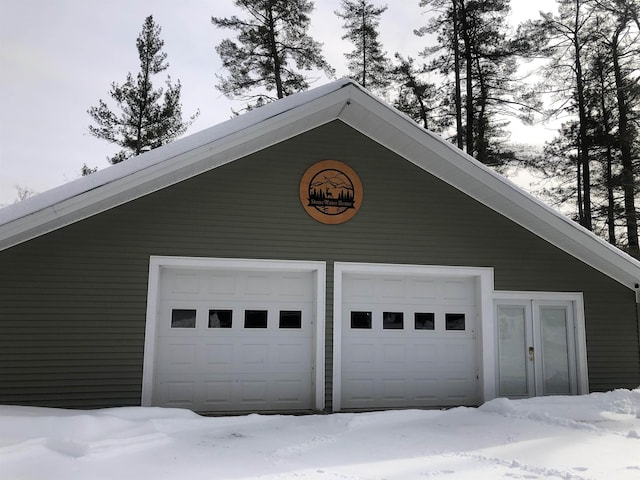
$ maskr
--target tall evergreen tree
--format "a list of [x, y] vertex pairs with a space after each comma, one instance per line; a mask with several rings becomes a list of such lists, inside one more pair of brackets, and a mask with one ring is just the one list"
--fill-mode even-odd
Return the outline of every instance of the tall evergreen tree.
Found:
[[341, 39], [347, 39], [354, 44], [354, 50], [344, 55], [348, 59], [349, 76], [360, 83], [365, 88], [382, 93], [390, 82], [390, 73], [391, 65], [378, 38], [380, 17], [387, 9], [387, 6], [375, 7], [373, 3], [367, 0], [341, 0], [341, 9], [333, 12], [344, 20], [343, 28], [347, 31]]
[[521, 53], [519, 43], [514, 40], [508, 30], [507, 18], [510, 12], [509, 0], [421, 0], [420, 5], [438, 14], [432, 16], [425, 27], [415, 32], [419, 35], [438, 34], [438, 45], [424, 49], [423, 55], [431, 60], [430, 70], [441, 75], [451, 86], [448, 90], [454, 93], [453, 114], [456, 127], [455, 138], [459, 147], [464, 146], [467, 152], [485, 164], [500, 167], [513, 158], [514, 154], [506, 144], [508, 116], [527, 118], [535, 104], [534, 99], [519, 88], [515, 79], [518, 57]]
[[235, 5], [240, 8], [247, 14], [245, 19], [234, 16], [227, 18], [212, 17], [211, 21], [216, 27], [227, 28], [237, 31], [237, 40], [224, 39], [216, 48], [225, 69], [230, 73], [226, 76], [218, 76], [219, 81], [216, 87], [228, 98], [239, 98], [247, 102], [246, 108], [250, 109], [309, 88], [308, 78], [300, 71], [310, 72], [314, 70], [323, 70], [328, 77], [333, 76], [334, 72], [321, 53], [321, 44], [317, 42], [309, 35], [310, 15], [314, 7], [312, 0], [234, 0]]
[[636, 209], [637, 176], [635, 164], [638, 160], [639, 152], [637, 137], [638, 131], [637, 121], [640, 114], [640, 88], [637, 82], [637, 72], [640, 66], [637, 60], [640, 49], [638, 42], [640, 38], [640, 3], [636, 0], [619, 0], [603, 2], [599, 0], [595, 2], [598, 43], [602, 45], [606, 53], [605, 58], [609, 58], [610, 71], [613, 78], [611, 92], [614, 99], [616, 124], [615, 137], [620, 156], [620, 184], [623, 194], [623, 206], [627, 251], [636, 258], [640, 258], [640, 247], [638, 237], [638, 213]]
[[[555, 107], [558, 114], [572, 117], [572, 130], [561, 130], [554, 143], [563, 142], [570, 146], [572, 161], [574, 185], [571, 197], [577, 204], [577, 220], [583, 225], [634, 256], [640, 257], [638, 242], [638, 215], [635, 198], [637, 194], [637, 163], [640, 151], [637, 133], [640, 119], [640, 90], [637, 80], [640, 27], [640, 2], [636, 0], [557, 0], [559, 14], [544, 13], [539, 21], [527, 23], [527, 28], [539, 55], [550, 59], [544, 71], [547, 88], [555, 97]], [[553, 176], [553, 181], [557, 184], [557, 177]]]
[[181, 85], [179, 80], [174, 83], [167, 77], [165, 90], [153, 87], [152, 80], [153, 76], [166, 70], [169, 65], [166, 61], [167, 54], [161, 51], [165, 42], [160, 38], [161, 29], [150, 15], [145, 19], [142, 31], [139, 35], [136, 42], [140, 63], [140, 70], [135, 78], [129, 72], [125, 84], [112, 83], [109, 94], [115, 102], [120, 112], [116, 113], [101, 99], [97, 107], [91, 107], [88, 111], [96, 125], [90, 125], [89, 130], [92, 135], [120, 146], [122, 150], [109, 159], [110, 163], [115, 164], [134, 156], [168, 143], [185, 132], [197, 116], [198, 112], [186, 121], [182, 118], [180, 98], [181, 92]]
[[424, 81], [421, 74], [424, 72], [424, 68], [416, 68], [415, 61], [412, 57], [404, 58], [400, 53], [396, 53], [395, 57], [398, 62], [392, 69], [393, 80], [398, 84], [398, 94], [394, 102], [394, 106], [418, 122], [426, 129], [439, 132], [448, 124], [447, 120], [442, 121], [436, 113], [439, 109], [436, 99], [438, 92], [435, 84]]
[[547, 84], [556, 95], [563, 109], [570, 108], [576, 114], [578, 123], [577, 165], [580, 171], [578, 195], [579, 194], [578, 212], [580, 224], [589, 229], [593, 229], [592, 220], [592, 213], [590, 140], [588, 134], [588, 112], [585, 91], [587, 83], [587, 74], [585, 70], [586, 56], [594, 38], [593, 10], [590, 6], [591, 0], [557, 0], [559, 14], [541, 13], [541, 20], [529, 23], [528, 27], [541, 42], [538, 46], [538, 55], [551, 59], [545, 70]]

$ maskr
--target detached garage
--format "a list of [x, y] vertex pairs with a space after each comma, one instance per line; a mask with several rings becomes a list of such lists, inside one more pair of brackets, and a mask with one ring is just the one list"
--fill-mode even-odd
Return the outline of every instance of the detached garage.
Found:
[[423, 129], [349, 80], [342, 80], [279, 101], [0, 211], [0, 403], [83, 408], [135, 405], [187, 408], [210, 413], [332, 411], [476, 405], [499, 396], [517, 398], [637, 387], [640, 382], [638, 303], [640, 263], [574, 224], [440, 138]]

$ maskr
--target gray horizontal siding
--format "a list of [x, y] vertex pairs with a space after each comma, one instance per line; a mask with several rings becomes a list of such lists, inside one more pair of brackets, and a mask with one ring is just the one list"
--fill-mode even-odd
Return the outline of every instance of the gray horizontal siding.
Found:
[[[149, 255], [319, 260], [328, 262], [327, 318], [326, 337], [327, 406], [331, 400], [332, 345], [333, 261], [348, 261], [441, 265], [494, 266], [497, 290], [584, 291], [590, 380], [592, 390], [638, 386], [640, 374], [634, 295], [629, 290], [474, 201], [337, 121], [281, 144], [0, 253], [0, 402], [60, 406], [86, 406], [137, 405], [140, 400]], [[299, 205], [298, 183], [306, 168], [321, 159], [337, 159], [356, 169], [364, 184], [364, 203], [355, 218], [341, 225], [323, 225], [310, 218]]]

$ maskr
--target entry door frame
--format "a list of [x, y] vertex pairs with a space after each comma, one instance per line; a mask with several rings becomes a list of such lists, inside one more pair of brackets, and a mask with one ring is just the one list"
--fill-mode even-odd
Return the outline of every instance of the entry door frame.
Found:
[[[589, 393], [585, 321], [583, 293], [579, 292], [545, 292], [495, 291], [494, 296], [494, 310], [493, 317], [495, 334], [497, 337], [497, 324], [498, 306], [503, 305], [515, 306], [520, 305], [531, 308], [529, 312], [525, 311], [525, 315], [530, 316], [533, 330], [533, 341], [538, 340], [538, 345], [533, 345], [536, 350], [535, 355], [541, 354], [540, 341], [536, 334], [539, 325], [535, 325], [534, 319], [538, 316], [538, 306], [552, 306], [564, 303], [570, 303], [573, 308], [573, 337], [574, 345], [569, 346], [570, 352], [572, 346], [575, 357], [575, 369], [577, 388], [576, 394], [580, 395]], [[498, 354], [495, 358], [495, 397], [499, 396]], [[535, 377], [533, 386], [535, 394], [537, 384], [541, 383], [539, 378], [541, 371], [534, 371]], [[495, 344], [497, 349], [498, 341], [496, 336]]]
[[481, 402], [495, 398], [497, 388], [495, 362], [497, 361], [494, 329], [493, 312], [494, 270], [490, 267], [429, 266], [423, 265], [368, 263], [340, 262], [334, 262], [333, 335], [333, 356], [332, 407], [334, 412], [341, 411], [342, 363], [342, 323], [347, 320], [342, 318], [343, 306], [343, 278], [345, 274], [402, 275], [437, 277], [470, 277], [476, 279], [476, 294], [478, 302], [478, 317], [476, 321], [478, 328], [477, 336], [478, 348], [479, 381], [480, 385], [479, 397]]
[[325, 408], [325, 316], [326, 280], [326, 261], [315, 261], [215, 258], [205, 257], [150, 256], [149, 267], [143, 367], [141, 402], [141, 406], [153, 406], [153, 389], [155, 378], [154, 372], [157, 352], [157, 323], [160, 312], [160, 294], [162, 270], [166, 268], [185, 268], [257, 271], [312, 272], [315, 278], [315, 296], [314, 300], [315, 314], [314, 342], [312, 382], [312, 394], [313, 408], [321, 412]]

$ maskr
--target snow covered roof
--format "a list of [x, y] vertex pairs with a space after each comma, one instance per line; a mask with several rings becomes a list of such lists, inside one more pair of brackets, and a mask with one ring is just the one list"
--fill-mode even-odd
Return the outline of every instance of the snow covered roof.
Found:
[[0, 251], [166, 187], [245, 156], [334, 120], [340, 120], [413, 163], [582, 261], [632, 289], [640, 282], [640, 263], [549, 207], [440, 137], [423, 129], [408, 117], [377, 98], [351, 80], [342, 79], [308, 91], [290, 96], [126, 161], [68, 183], [0, 210]]

